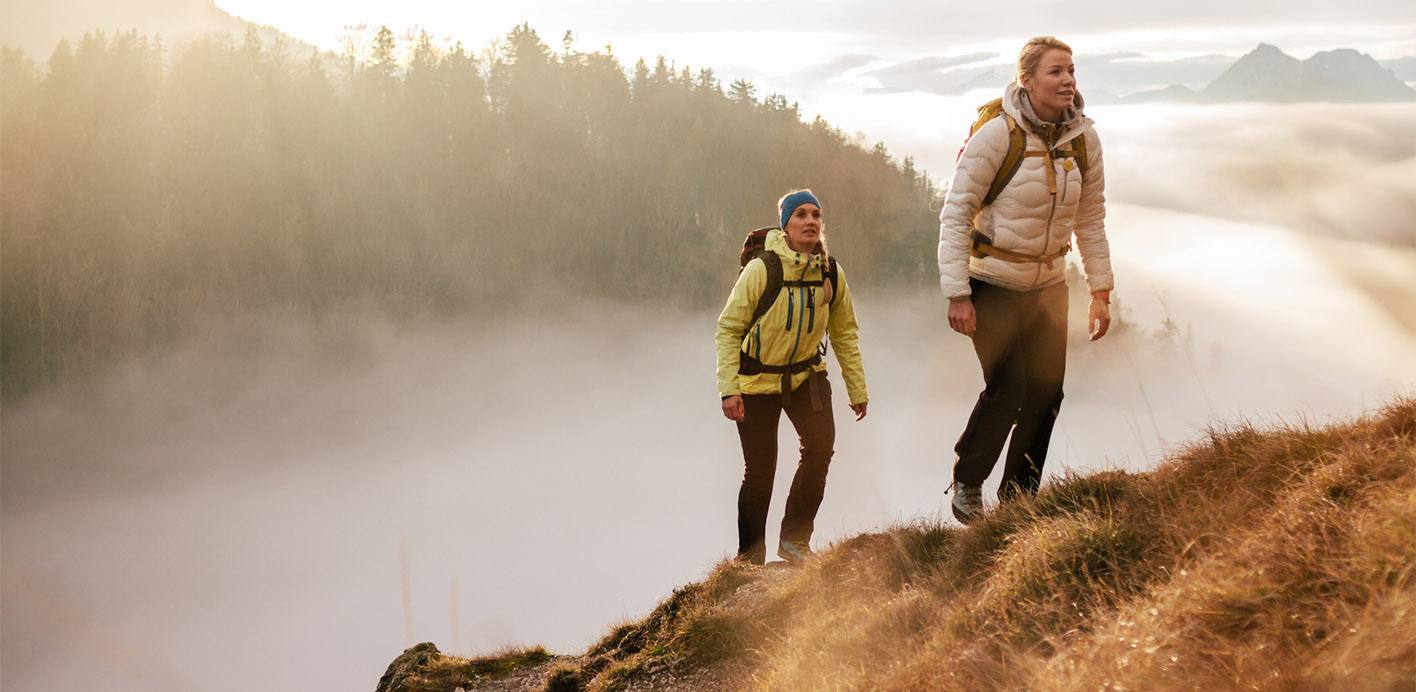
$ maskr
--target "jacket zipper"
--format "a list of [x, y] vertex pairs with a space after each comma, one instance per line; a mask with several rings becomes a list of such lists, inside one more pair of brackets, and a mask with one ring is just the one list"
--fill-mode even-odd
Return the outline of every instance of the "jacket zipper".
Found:
[[[1053, 222], [1058, 201], [1057, 193], [1051, 193], [1051, 203], [1049, 213], [1045, 227], [1044, 246], [1042, 256], [1046, 256], [1050, 247], [1051, 231], [1051, 227]], [[1040, 279], [1041, 274], [1042, 262], [1036, 263], [1035, 276], [1033, 284], [1035, 287]], [[1045, 157], [1045, 165], [1053, 166], [1050, 157]], [[1055, 165], [1053, 173], [1055, 176]]]
[[[788, 365], [795, 362], [795, 355], [799, 347], [804, 320], [799, 319], [797, 322], [797, 331], [792, 349], [786, 363]], [[798, 290], [802, 295], [803, 302], [805, 299], [805, 287], [799, 287]], [[798, 280], [804, 280], [806, 268], [803, 268]], [[792, 295], [789, 291], [789, 302]]]
[[[804, 296], [806, 308], [808, 311], [808, 321], [806, 329], [808, 333], [814, 331], [815, 303], [815, 293], [814, 289], [807, 289]], [[823, 287], [825, 282], [824, 267], [822, 271]], [[803, 276], [806, 273], [804, 269]]]

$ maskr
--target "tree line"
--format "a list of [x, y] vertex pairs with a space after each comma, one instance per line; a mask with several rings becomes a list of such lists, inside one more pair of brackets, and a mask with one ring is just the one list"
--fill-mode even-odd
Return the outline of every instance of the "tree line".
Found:
[[735, 274], [737, 249], [746, 230], [775, 223], [774, 200], [791, 187], [812, 187], [826, 202], [832, 251], [847, 266], [857, 290], [928, 285], [933, 280], [934, 188], [908, 158], [897, 163], [881, 145], [865, 149], [819, 117], [808, 123], [780, 94], [759, 98], [750, 81], [722, 85], [711, 69], [678, 69], [662, 57], [625, 68], [611, 50], [580, 52], [568, 38], [554, 51], [526, 24], [479, 52], [436, 43], [425, 33], [403, 44], [382, 27], [364, 49], [300, 58], [249, 33], [243, 40], [209, 36], [172, 48], [140, 33], [90, 34], [73, 45], [62, 41], [43, 66], [7, 47], [0, 60], [0, 360], [5, 365], [0, 387], [7, 398], [72, 373], [90, 372], [117, 355], [170, 343], [203, 316], [283, 308], [314, 316], [359, 305], [394, 316], [493, 314], [551, 295], [652, 303], [670, 311], [706, 307], [721, 302]]

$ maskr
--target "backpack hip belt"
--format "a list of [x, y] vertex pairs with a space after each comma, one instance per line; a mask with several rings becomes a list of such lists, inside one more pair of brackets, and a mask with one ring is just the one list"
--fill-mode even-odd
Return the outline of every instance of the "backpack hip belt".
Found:
[[[818, 353], [807, 359], [786, 365], [768, 365], [761, 362], [746, 352], [740, 352], [739, 375], [776, 374], [782, 375], [780, 384], [782, 403], [784, 407], [790, 404], [792, 391], [791, 384], [792, 375], [809, 369], [822, 362], [822, 356]], [[822, 411], [822, 404], [814, 377], [807, 377], [814, 411]]]
[[981, 258], [985, 256], [990, 256], [1004, 261], [1016, 263], [1032, 263], [1047, 264], [1050, 270], [1053, 266], [1053, 262], [1063, 257], [1070, 251], [1072, 246], [1070, 242], [1057, 251], [1043, 255], [1030, 255], [1011, 251], [999, 248], [992, 244], [991, 240], [976, 229], [971, 233], [971, 243], [970, 252], [972, 256]]

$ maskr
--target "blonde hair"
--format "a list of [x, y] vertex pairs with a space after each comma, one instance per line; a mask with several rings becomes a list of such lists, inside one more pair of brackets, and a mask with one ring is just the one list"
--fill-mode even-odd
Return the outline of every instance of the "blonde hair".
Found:
[[1053, 36], [1038, 36], [1030, 39], [1026, 42], [1020, 52], [1016, 68], [1015, 81], [1021, 87], [1023, 77], [1032, 75], [1037, 69], [1040, 62], [1045, 53], [1053, 49], [1061, 49], [1072, 55], [1073, 51], [1070, 46]]

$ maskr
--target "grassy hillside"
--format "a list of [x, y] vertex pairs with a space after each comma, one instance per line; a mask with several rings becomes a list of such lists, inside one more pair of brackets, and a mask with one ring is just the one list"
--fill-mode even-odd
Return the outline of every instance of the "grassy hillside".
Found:
[[1416, 399], [1405, 399], [1369, 418], [1323, 429], [1299, 425], [1262, 431], [1246, 424], [1215, 432], [1148, 473], [1107, 472], [1050, 483], [1038, 497], [1001, 506], [970, 529], [925, 522], [842, 541], [798, 571], [721, 563], [705, 581], [680, 588], [643, 620], [617, 627], [583, 655], [554, 657], [536, 648], [473, 661], [440, 655], [430, 643], [410, 650], [393, 665], [380, 690], [525, 689], [821, 689], [825, 688], [1094, 690], [1187, 689], [1416, 690]]

